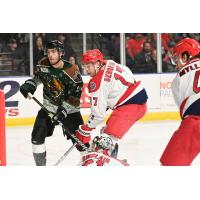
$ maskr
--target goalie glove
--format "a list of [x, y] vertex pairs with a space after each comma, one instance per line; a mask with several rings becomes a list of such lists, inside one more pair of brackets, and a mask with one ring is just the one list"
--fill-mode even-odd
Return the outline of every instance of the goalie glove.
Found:
[[37, 86], [36, 82], [32, 79], [28, 79], [30, 80], [26, 80], [25, 83], [20, 86], [20, 91], [22, 95], [26, 98], [27, 98], [29, 92], [30, 93], [33, 95], [36, 90]]

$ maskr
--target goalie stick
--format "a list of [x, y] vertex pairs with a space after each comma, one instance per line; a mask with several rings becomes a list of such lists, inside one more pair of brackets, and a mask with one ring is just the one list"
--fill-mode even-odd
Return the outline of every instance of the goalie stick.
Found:
[[[81, 142], [71, 131], [60, 122], [59, 123], [62, 127], [65, 132], [74, 142], [74, 143], [66, 152], [57, 162], [55, 165], [57, 165], [64, 160], [64, 159], [71, 151], [76, 145], [77, 144], [81, 146], [83, 150], [87, 150], [89, 148]], [[53, 115], [53, 114], [48, 111], [39, 100], [30, 93], [28, 93], [28, 97], [29, 99], [33, 99], [52, 119]]]

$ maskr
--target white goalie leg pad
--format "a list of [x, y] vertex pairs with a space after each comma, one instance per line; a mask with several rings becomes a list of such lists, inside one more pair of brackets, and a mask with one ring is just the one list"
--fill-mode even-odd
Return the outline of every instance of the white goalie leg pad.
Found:
[[45, 144], [37, 145], [36, 144], [32, 144], [32, 149], [33, 153], [42, 153], [46, 152], [46, 148]]

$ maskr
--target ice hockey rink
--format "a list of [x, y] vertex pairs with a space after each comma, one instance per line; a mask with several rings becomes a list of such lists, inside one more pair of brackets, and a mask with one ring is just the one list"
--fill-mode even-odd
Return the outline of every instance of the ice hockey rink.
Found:
[[[159, 159], [164, 149], [173, 133], [178, 127], [180, 122], [178, 121], [158, 121], [154, 122], [139, 122], [134, 125], [119, 143], [119, 150], [118, 159], [127, 159], [129, 164], [133, 166], [159, 166], [160, 164]], [[35, 166], [33, 159], [32, 154], [32, 147], [30, 142], [32, 127], [30, 126], [21, 126], [17, 127], [6, 127], [7, 147], [7, 166]], [[70, 141], [65, 139], [63, 136], [61, 127], [57, 126], [54, 132], [53, 136], [46, 139], [47, 159], [47, 165], [50, 166], [54, 165], [57, 161], [65, 152], [68, 148], [72, 145]], [[80, 159], [80, 154], [75, 148], [65, 159], [60, 165], [63, 166], [76, 166]], [[200, 159], [198, 156], [191, 165], [200, 165]], [[96, 129], [96, 131], [92, 133], [94, 135], [99, 131], [103, 124]]]

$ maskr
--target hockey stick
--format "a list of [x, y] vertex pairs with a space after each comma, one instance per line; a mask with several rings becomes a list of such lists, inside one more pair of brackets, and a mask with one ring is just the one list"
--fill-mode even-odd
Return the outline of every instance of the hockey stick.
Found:
[[[87, 146], [82, 143], [83, 142], [79, 140], [71, 131], [60, 122], [59, 123], [68, 135], [74, 142], [75, 140], [75, 144], [77, 144], [81, 146], [83, 150], [87, 150], [88, 148]], [[28, 97], [29, 99], [33, 99], [48, 115], [52, 118], [53, 116], [53, 114], [48, 111], [38, 99], [37, 101], [37, 97], [36, 99], [31, 93], [28, 93]]]
[[65, 158], [74, 148], [76, 145], [76, 143], [74, 143], [64, 154], [56, 163], [56, 164], [53, 165], [56, 166], [60, 164]]

